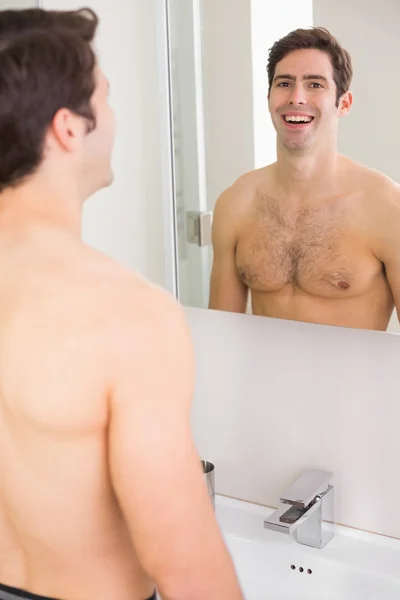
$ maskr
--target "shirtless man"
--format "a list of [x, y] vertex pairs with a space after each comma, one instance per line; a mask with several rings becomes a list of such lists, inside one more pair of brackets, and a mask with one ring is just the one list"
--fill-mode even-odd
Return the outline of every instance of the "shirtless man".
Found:
[[62, 13], [38, 11], [0, 12], [0, 577], [0, 599], [59, 598], [66, 600], [144, 600], [152, 596], [156, 585], [163, 600], [243, 599], [230, 557], [217, 524], [191, 434], [190, 407], [193, 388], [193, 355], [186, 322], [178, 305], [166, 293], [81, 242], [81, 212], [84, 199], [111, 183], [110, 158], [114, 134], [113, 114], [107, 100], [108, 82], [97, 64], [91, 46], [98, 20], [92, 11]]
[[348, 114], [352, 104], [351, 91], [352, 67], [349, 55], [326, 30], [319, 28], [294, 31], [274, 45], [270, 51], [268, 66], [269, 92], [269, 109], [277, 137], [277, 162], [244, 175], [220, 196], [215, 207], [213, 226], [214, 259], [210, 285], [210, 308], [245, 313], [250, 292], [252, 314], [347, 327], [386, 330], [394, 307], [400, 307], [400, 188], [387, 177], [339, 154], [337, 150], [337, 131], [340, 118]]

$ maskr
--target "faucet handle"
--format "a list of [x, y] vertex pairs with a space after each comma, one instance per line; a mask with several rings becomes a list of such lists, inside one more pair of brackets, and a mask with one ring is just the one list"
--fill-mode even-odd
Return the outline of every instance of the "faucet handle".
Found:
[[306, 508], [318, 495], [326, 492], [334, 473], [316, 469], [311, 469], [304, 472], [297, 480], [283, 495], [280, 500], [283, 504], [289, 504], [301, 508]]

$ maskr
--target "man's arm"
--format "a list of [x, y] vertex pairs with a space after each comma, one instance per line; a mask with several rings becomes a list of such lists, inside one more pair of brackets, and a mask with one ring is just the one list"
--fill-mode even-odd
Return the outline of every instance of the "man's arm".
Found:
[[400, 186], [391, 181], [388, 185], [385, 179], [386, 187], [380, 206], [379, 214], [375, 214], [375, 221], [378, 225], [376, 239], [377, 257], [381, 260], [385, 267], [386, 276], [392, 293], [399, 321], [400, 321]]
[[[393, 297], [397, 315], [399, 323], [400, 321], [400, 248], [398, 243], [397, 248], [393, 246], [391, 252], [387, 256], [384, 262], [385, 267], [386, 275]], [[400, 221], [399, 223], [399, 235], [400, 233]]]
[[214, 211], [212, 232], [213, 254], [213, 262], [211, 274], [209, 308], [219, 310], [242, 313], [246, 312], [248, 296], [248, 287], [241, 281], [236, 265], [236, 248], [237, 238], [235, 226], [235, 220], [232, 209], [234, 201], [234, 194], [230, 188], [218, 198]]
[[194, 361], [190, 338], [183, 314], [177, 304], [163, 292], [151, 290], [127, 324], [119, 346], [115, 386], [112, 392], [109, 443], [110, 471], [114, 488], [128, 526], [139, 559], [144, 569], [155, 582], [163, 600], [202, 600], [216, 597], [220, 600], [243, 600], [230, 555], [225, 546], [204, 481], [200, 461], [192, 437], [190, 425], [190, 413], [194, 382]]

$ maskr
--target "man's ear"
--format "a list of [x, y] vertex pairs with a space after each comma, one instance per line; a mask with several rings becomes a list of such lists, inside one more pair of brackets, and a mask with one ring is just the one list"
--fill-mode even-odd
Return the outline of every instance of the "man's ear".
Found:
[[85, 134], [85, 127], [84, 120], [70, 111], [70, 109], [62, 108], [55, 114], [52, 122], [50, 128], [53, 137], [64, 150], [68, 152], [72, 152], [77, 149], [82, 145], [82, 140]]
[[352, 92], [349, 91], [342, 95], [340, 99], [339, 104], [339, 115], [345, 117], [343, 116], [347, 116], [350, 112], [352, 107], [353, 100], [353, 97]]

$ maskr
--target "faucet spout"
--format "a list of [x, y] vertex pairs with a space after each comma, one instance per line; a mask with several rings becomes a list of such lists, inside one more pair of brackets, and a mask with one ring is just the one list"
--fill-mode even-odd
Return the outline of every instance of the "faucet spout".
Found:
[[[308, 489], [305, 495], [297, 494], [285, 494], [278, 509], [264, 521], [264, 528], [289, 535], [293, 533], [298, 543], [317, 548], [322, 548], [333, 538], [334, 512], [334, 487], [328, 483], [333, 474], [322, 471], [311, 470], [305, 473], [291, 488], [298, 491], [306, 481], [313, 480], [317, 493], [311, 494]], [[308, 505], [300, 498], [307, 498]], [[291, 504], [290, 509], [287, 504]]]

